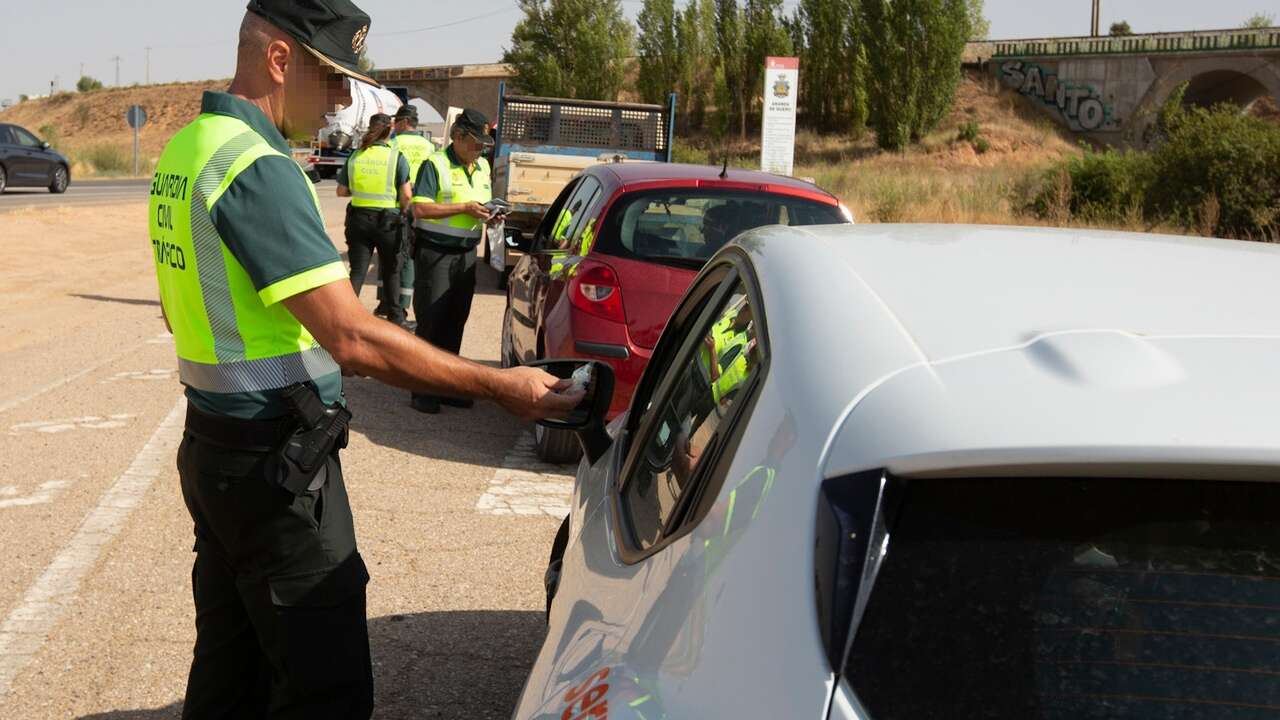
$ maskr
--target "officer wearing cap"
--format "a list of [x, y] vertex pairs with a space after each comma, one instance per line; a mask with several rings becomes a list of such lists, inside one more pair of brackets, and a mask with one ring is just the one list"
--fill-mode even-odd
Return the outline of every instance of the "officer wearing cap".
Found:
[[150, 194], [150, 235], [164, 316], [173, 333], [189, 410], [177, 460], [181, 487], [196, 533], [193, 579], [196, 637], [183, 718], [369, 718], [372, 712], [372, 677], [365, 611], [366, 565], [359, 554], [338, 451], [346, 442], [341, 368], [413, 390], [490, 399], [524, 418], [564, 413], [583, 399], [551, 376], [529, 367], [498, 371], [443, 352], [363, 310], [325, 228], [314, 188], [290, 155], [286, 137], [308, 138], [323, 124], [323, 115], [349, 95], [348, 81], [372, 81], [360, 73], [356, 62], [369, 28], [369, 17], [348, 0], [252, 0], [241, 26], [236, 72], [227, 93], [205, 93], [200, 115], [171, 139], [158, 163]]
[[[414, 310], [417, 321], [416, 335], [436, 346], [455, 354], [460, 351], [465, 324], [469, 316], [476, 284], [476, 250], [491, 214], [484, 204], [492, 199], [489, 162], [481, 155], [494, 141], [487, 133], [487, 120], [481, 112], [467, 107], [456, 119], [451, 130], [449, 147], [431, 155], [419, 170], [414, 187], [413, 210], [415, 233], [415, 285]], [[420, 412], [439, 413], [441, 403], [457, 407], [471, 407], [472, 400], [452, 395], [414, 392], [410, 405]]]
[[382, 288], [391, 288], [379, 304], [386, 318], [397, 324], [404, 323], [405, 311], [399, 295], [402, 229], [401, 212], [407, 210], [411, 199], [410, 164], [391, 141], [392, 117], [379, 112], [370, 117], [368, 129], [361, 141], [359, 149], [350, 155], [337, 177], [337, 196], [352, 198], [346, 213], [345, 230], [353, 291], [359, 295], [368, 271], [370, 257], [377, 251], [379, 276]]
[[[394, 129], [393, 142], [409, 163], [411, 183], [416, 178], [421, 166], [435, 150], [435, 146], [418, 129], [419, 119], [416, 107], [407, 103], [399, 108], [394, 117]], [[401, 242], [400, 303], [402, 308], [408, 309], [412, 300], [415, 276], [414, 270], [413, 229], [411, 221], [403, 224], [403, 234]]]

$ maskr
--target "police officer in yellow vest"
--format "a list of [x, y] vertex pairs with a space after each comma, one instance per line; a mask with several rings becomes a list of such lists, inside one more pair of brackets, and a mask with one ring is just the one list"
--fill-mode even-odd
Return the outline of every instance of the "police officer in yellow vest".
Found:
[[[486, 132], [487, 120], [478, 110], [467, 108], [457, 117], [451, 130], [451, 144], [444, 150], [432, 154], [419, 170], [414, 189], [413, 210], [415, 233], [415, 286], [414, 309], [417, 322], [416, 334], [439, 348], [455, 354], [460, 350], [465, 325], [470, 313], [476, 282], [476, 250], [491, 214], [483, 204], [492, 199], [490, 169], [482, 153], [493, 141]], [[471, 407], [471, 399], [428, 393], [414, 393], [410, 404], [420, 412], [439, 413], [441, 403], [457, 407]]]
[[365, 281], [372, 253], [377, 252], [379, 273], [382, 289], [392, 289], [382, 298], [379, 308], [387, 319], [398, 324], [404, 323], [405, 311], [400, 302], [399, 286], [402, 233], [402, 212], [408, 209], [411, 197], [410, 166], [395, 144], [390, 141], [391, 117], [378, 112], [370, 117], [368, 129], [361, 141], [359, 149], [352, 153], [337, 177], [337, 196], [352, 197], [347, 209], [345, 227], [351, 283], [357, 297]]
[[[400, 151], [408, 162], [411, 182], [416, 179], [421, 166], [437, 148], [417, 129], [419, 121], [417, 108], [406, 102], [397, 112], [394, 117], [394, 128], [393, 143]], [[412, 301], [415, 277], [412, 217], [404, 224], [401, 249], [400, 292], [400, 305], [407, 311]]]
[[227, 93], [205, 92], [200, 116], [176, 134], [161, 155], [150, 191], [149, 232], [164, 315], [173, 333], [188, 404], [185, 435], [177, 454], [181, 488], [195, 531], [194, 595], [196, 640], [182, 717], [190, 719], [289, 718], [367, 720], [373, 711], [372, 674], [365, 613], [368, 573], [357, 547], [338, 450], [345, 445], [346, 421], [340, 367], [415, 391], [490, 399], [524, 418], [562, 414], [582, 400], [561, 381], [534, 368], [497, 370], [447, 354], [363, 310], [325, 228], [314, 188], [290, 155], [286, 139], [312, 136], [335, 105], [350, 97], [351, 79], [372, 82], [357, 69], [370, 18], [348, 0], [252, 0], [242, 22], [236, 72]]

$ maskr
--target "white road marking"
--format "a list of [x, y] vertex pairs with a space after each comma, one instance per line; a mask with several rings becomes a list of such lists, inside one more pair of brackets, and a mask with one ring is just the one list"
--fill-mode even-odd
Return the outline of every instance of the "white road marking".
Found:
[[54, 626], [73, 603], [81, 582], [96, 563], [105, 547], [122, 528], [133, 510], [139, 505], [155, 479], [167, 468], [172, 467], [174, 452], [181, 438], [186, 401], [180, 398], [127, 468], [101, 497], [96, 507], [87, 514], [74, 534], [36, 581], [28, 588], [21, 601], [0, 624], [0, 698], [7, 694], [14, 680], [40, 650]]
[[110, 377], [101, 381], [101, 383], [109, 383], [121, 380], [150, 381], [167, 381], [172, 379], [176, 371], [172, 369], [152, 369], [148, 371], [126, 371], [117, 373]]
[[64, 377], [39, 387], [26, 394], [0, 404], [0, 413], [8, 411], [42, 395], [83, 377], [115, 362], [138, 349], [142, 345], [134, 345], [125, 350], [110, 356], [95, 364]]
[[153, 338], [146, 341], [147, 344], [172, 344], [174, 341], [174, 336], [170, 333], [166, 332], [160, 334]]
[[0, 495], [11, 496], [0, 500], [0, 509], [11, 507], [22, 507], [42, 504], [50, 502], [55, 498], [60, 491], [70, 485], [70, 481], [49, 481], [39, 485], [37, 491], [27, 496], [11, 497], [18, 494], [17, 488], [12, 487], [0, 488]]
[[9, 434], [16, 435], [26, 432], [37, 432], [49, 434], [65, 432], [77, 429], [113, 429], [124, 427], [134, 416], [130, 414], [113, 414], [105, 417], [99, 416], [81, 416], [83, 417], [21, 423], [11, 426]]
[[479, 499], [476, 506], [477, 512], [495, 515], [546, 515], [559, 519], [569, 514], [574, 479], [573, 466], [542, 463], [536, 456], [535, 443], [532, 433], [526, 433], [517, 442], [496, 471], [486, 491]]

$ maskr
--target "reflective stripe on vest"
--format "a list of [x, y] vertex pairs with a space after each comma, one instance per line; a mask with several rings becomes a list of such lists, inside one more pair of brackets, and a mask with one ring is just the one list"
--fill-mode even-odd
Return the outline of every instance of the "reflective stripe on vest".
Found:
[[[161, 301], [174, 335], [182, 383], [198, 390], [222, 393], [265, 391], [314, 380], [339, 371], [338, 366], [282, 303], [265, 306], [246, 271], [220, 237], [209, 212], [237, 175], [261, 158], [274, 155], [287, 158], [242, 121], [225, 115], [205, 114], [173, 136], [159, 160], [151, 189], [149, 223]], [[321, 208], [313, 187], [298, 167], [299, 179], [309, 188], [318, 214]]]
[[396, 173], [398, 165], [399, 151], [387, 145], [378, 144], [370, 147], [360, 149], [348, 162], [348, 184], [352, 198], [351, 204], [356, 207], [384, 209], [397, 207], [395, 183]]
[[[469, 182], [464, 168], [452, 164], [446, 151], [434, 152], [427, 160], [435, 167], [439, 182], [435, 202], [444, 203], [488, 202], [492, 197], [489, 165], [484, 158], [478, 158]], [[468, 214], [461, 213], [444, 218], [425, 218], [416, 220], [414, 226], [428, 237], [443, 245], [459, 247], [472, 247], [478, 244], [483, 236], [484, 225], [482, 221]]]
[[421, 166], [435, 150], [435, 146], [424, 136], [412, 133], [397, 135], [393, 142], [393, 147], [397, 148], [405, 157], [409, 165], [411, 183], [416, 183], [417, 176]]

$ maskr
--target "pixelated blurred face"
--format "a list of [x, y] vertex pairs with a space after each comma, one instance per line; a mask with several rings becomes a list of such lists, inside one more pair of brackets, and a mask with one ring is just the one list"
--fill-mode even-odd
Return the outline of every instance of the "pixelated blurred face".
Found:
[[474, 162], [481, 156], [484, 145], [469, 133], [460, 131], [453, 135], [453, 145], [454, 151], [458, 158], [464, 163], [469, 164]]
[[286, 136], [295, 140], [305, 140], [313, 136], [325, 123], [325, 115], [334, 112], [350, 102], [349, 78], [324, 64], [304, 48], [295, 46], [285, 80], [286, 107], [284, 128]]

